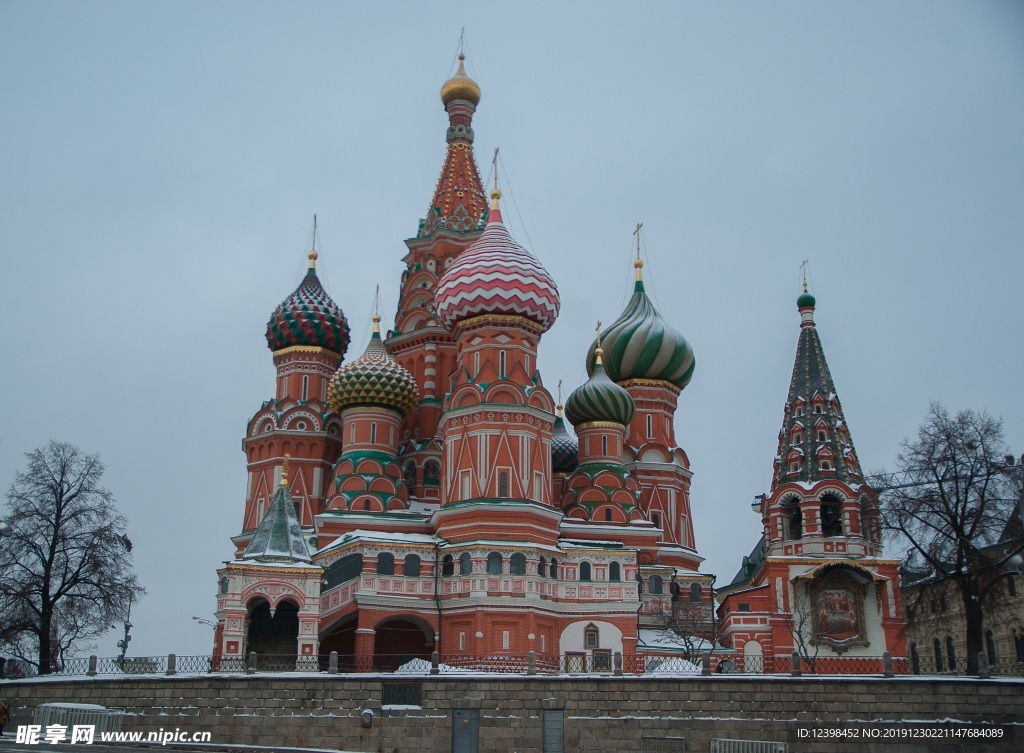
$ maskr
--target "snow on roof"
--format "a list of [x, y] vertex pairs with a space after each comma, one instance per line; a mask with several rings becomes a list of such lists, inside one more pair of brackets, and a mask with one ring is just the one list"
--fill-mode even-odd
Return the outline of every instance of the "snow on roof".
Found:
[[229, 565], [242, 566], [249, 568], [255, 567], [262, 568], [277, 568], [300, 569], [307, 569], [313, 571], [320, 571], [324, 569], [317, 565], [299, 562], [273, 561], [267, 561], [251, 559], [246, 560], [236, 559], [225, 563]]
[[319, 551], [320, 554], [356, 541], [376, 541], [380, 542], [416, 544], [430, 546], [443, 543], [442, 539], [433, 535], [416, 533], [371, 531], [358, 529], [340, 537]]

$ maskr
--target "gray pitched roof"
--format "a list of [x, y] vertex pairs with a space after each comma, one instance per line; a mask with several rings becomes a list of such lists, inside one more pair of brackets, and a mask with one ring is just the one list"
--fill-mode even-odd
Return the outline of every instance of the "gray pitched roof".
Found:
[[278, 487], [267, 512], [242, 556], [243, 560], [311, 563], [311, 557], [302, 533], [289, 490], [286, 484]]

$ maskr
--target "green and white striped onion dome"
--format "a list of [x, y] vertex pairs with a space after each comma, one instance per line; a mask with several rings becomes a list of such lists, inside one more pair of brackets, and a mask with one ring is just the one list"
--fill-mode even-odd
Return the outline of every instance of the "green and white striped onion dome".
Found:
[[[633, 295], [621, 316], [601, 333], [600, 342], [604, 350], [604, 367], [609, 377], [616, 382], [638, 379], [666, 381], [681, 390], [690, 382], [696, 364], [692, 348], [681, 334], [665, 322], [646, 294], [640, 274], [641, 262], [637, 260], [637, 277]], [[588, 373], [593, 374], [596, 359], [594, 355], [595, 339], [588, 362]]]
[[627, 426], [635, 413], [635, 404], [629, 393], [610, 379], [601, 362], [601, 348], [595, 348], [596, 361], [589, 380], [570, 394], [565, 406], [566, 417], [575, 426], [591, 422], [612, 422]]
[[391, 408], [407, 416], [419, 403], [418, 389], [414, 376], [390, 356], [380, 336], [378, 324], [380, 318], [375, 315], [373, 335], [364, 353], [353, 361], [340, 367], [331, 378], [328, 388], [327, 400], [332, 410], [340, 412], [346, 408], [356, 406], [375, 406]]

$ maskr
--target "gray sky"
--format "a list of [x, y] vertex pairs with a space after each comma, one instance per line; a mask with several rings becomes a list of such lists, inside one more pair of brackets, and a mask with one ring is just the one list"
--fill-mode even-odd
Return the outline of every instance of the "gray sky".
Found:
[[[914, 432], [932, 399], [1002, 415], [1011, 448], [1024, 452], [1024, 405], [1020, 398], [1024, 203], [1024, 5], [1012, 2], [702, 3], [61, 3], [0, 1], [0, 298], [7, 312], [0, 385], [6, 404], [0, 431], [0, 485], [6, 489], [27, 452], [55, 437], [103, 455], [109, 485], [130, 522], [138, 572], [150, 594], [134, 613], [133, 654], [209, 653], [213, 634], [189, 617], [213, 617], [216, 567], [233, 552], [229, 538], [241, 528], [246, 475], [241, 443], [247, 420], [274, 391], [274, 368], [264, 338], [265, 321], [304, 273], [313, 213], [319, 214], [321, 275], [353, 325], [352, 358], [366, 345], [375, 284], [380, 283], [386, 324], [394, 315], [405, 246], [429, 204], [444, 156], [447, 121], [438, 97], [465, 24], [469, 69], [484, 91], [474, 124], [483, 177], [494, 147], [501, 146], [508, 222], [515, 236], [541, 259], [560, 287], [563, 314], [541, 343], [540, 365], [547, 387], [579, 385], [595, 320], [613, 321], [630, 294], [632, 226], [644, 221], [646, 278], [661, 312], [694, 346], [698, 366], [677, 413], [677, 437], [691, 458], [697, 542], [708, 570], [727, 583], [761, 531], [748, 502], [768, 486], [798, 334], [799, 263], [809, 258], [818, 326], [859, 455], [869, 470], [891, 464], [902, 438]], [[113, 633], [98, 651], [115, 654]]]

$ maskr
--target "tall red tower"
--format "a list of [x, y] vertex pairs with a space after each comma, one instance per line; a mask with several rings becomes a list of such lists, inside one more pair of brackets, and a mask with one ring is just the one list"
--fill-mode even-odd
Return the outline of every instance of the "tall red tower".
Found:
[[797, 302], [801, 320], [798, 346], [774, 463], [771, 492], [756, 499], [753, 507], [763, 521], [763, 536], [731, 584], [720, 590], [719, 618], [724, 642], [748, 656], [764, 656], [766, 665], [775, 656], [786, 656], [795, 650], [806, 657], [879, 656], [885, 651], [903, 656], [905, 627], [899, 590], [898, 560], [884, 559], [878, 517], [878, 498], [866, 482], [824, 353], [814, 319], [816, 300], [805, 287]]
[[419, 499], [438, 500], [440, 448], [436, 440], [444, 395], [448, 389], [447, 379], [454, 369], [457, 348], [449, 331], [439, 324], [434, 309], [434, 295], [438, 281], [454, 262], [482, 233], [487, 217], [487, 204], [473, 150], [473, 115], [480, 100], [480, 87], [465, 73], [464, 56], [460, 54], [458, 72], [442, 86], [441, 97], [449, 119], [446, 157], [426, 217], [420, 221], [417, 235], [405, 242], [408, 247], [394, 328], [387, 336], [388, 349], [395, 359], [415, 376], [419, 389], [420, 401], [416, 408], [404, 421], [400, 441], [403, 471], [413, 494]]

